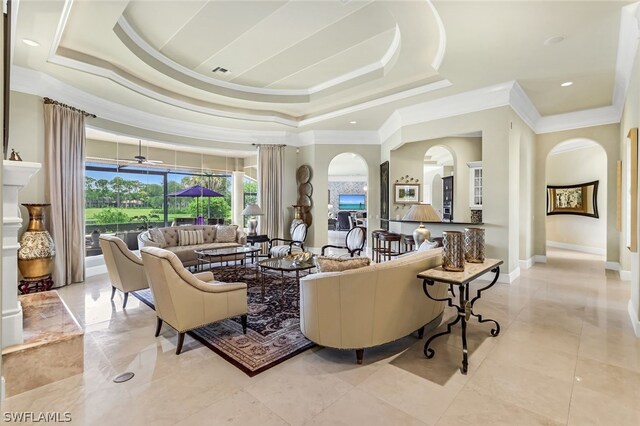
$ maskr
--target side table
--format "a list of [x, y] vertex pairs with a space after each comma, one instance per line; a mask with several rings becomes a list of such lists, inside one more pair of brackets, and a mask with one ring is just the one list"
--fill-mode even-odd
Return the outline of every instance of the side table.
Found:
[[[468, 366], [468, 355], [466, 326], [471, 316], [477, 317], [480, 323], [487, 322], [492, 322], [496, 325], [491, 331], [491, 336], [498, 336], [500, 329], [499, 323], [492, 319], [485, 319], [479, 314], [474, 313], [473, 308], [474, 303], [481, 297], [482, 292], [492, 287], [497, 281], [500, 271], [499, 267], [504, 261], [496, 259], [485, 259], [484, 263], [466, 263], [464, 272], [452, 272], [443, 270], [441, 266], [420, 273], [416, 276], [423, 280], [423, 290], [427, 297], [436, 301], [446, 301], [449, 307], [455, 307], [457, 311], [457, 317], [447, 325], [447, 330], [432, 336], [425, 342], [424, 351], [426, 358], [430, 359], [435, 355], [435, 351], [429, 347], [430, 343], [438, 337], [449, 334], [453, 326], [459, 322], [461, 323], [461, 331], [463, 350], [462, 373], [466, 375]], [[477, 290], [476, 297], [470, 300], [469, 289], [471, 282], [490, 271], [495, 273], [493, 280], [487, 285]], [[451, 297], [441, 299], [433, 297], [428, 290], [436, 281], [448, 284]], [[458, 288], [459, 305], [454, 304], [455, 292], [454, 287]]]

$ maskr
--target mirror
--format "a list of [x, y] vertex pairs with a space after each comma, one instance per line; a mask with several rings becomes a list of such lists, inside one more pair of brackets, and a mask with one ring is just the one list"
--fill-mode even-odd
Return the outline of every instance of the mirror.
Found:
[[569, 185], [557, 186], [547, 185], [547, 215], [568, 214], [585, 216], [598, 218], [597, 200], [598, 181]]

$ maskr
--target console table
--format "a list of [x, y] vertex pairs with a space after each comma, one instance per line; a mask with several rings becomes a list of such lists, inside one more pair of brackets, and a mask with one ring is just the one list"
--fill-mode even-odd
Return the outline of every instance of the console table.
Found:
[[[482, 292], [492, 287], [497, 281], [500, 271], [499, 267], [504, 261], [496, 259], [485, 259], [484, 263], [465, 263], [465, 270], [461, 272], [454, 272], [443, 270], [441, 266], [421, 272], [416, 276], [423, 281], [423, 290], [427, 297], [436, 301], [446, 301], [449, 307], [455, 307], [458, 313], [455, 319], [447, 324], [447, 330], [432, 336], [425, 342], [424, 351], [426, 358], [430, 359], [435, 355], [435, 351], [429, 347], [430, 343], [438, 337], [449, 334], [453, 326], [459, 322], [461, 323], [461, 331], [463, 350], [462, 373], [466, 375], [468, 366], [468, 356], [466, 326], [471, 316], [477, 317], [480, 323], [492, 321], [495, 325], [490, 334], [494, 337], [500, 333], [500, 326], [496, 320], [483, 318], [482, 315], [474, 313], [473, 308], [474, 303], [481, 297]], [[477, 290], [476, 296], [470, 300], [469, 291], [471, 282], [490, 271], [495, 273], [493, 280], [487, 285]], [[433, 297], [429, 292], [429, 288], [433, 286], [437, 282], [447, 283], [451, 297], [441, 299]], [[454, 303], [456, 286], [458, 290], [459, 306]]]

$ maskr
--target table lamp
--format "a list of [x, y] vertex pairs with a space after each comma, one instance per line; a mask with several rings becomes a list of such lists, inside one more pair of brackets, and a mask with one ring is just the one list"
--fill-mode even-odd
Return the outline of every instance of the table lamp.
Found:
[[243, 210], [242, 215], [249, 216], [248, 225], [248, 235], [253, 236], [257, 235], [256, 228], [257, 230], [257, 220], [256, 216], [262, 215], [264, 214], [261, 209], [257, 204], [250, 204]]
[[404, 221], [415, 221], [420, 222], [419, 226], [413, 233], [415, 247], [418, 248], [425, 240], [429, 240], [431, 235], [429, 230], [424, 226], [422, 222], [440, 222], [441, 219], [433, 207], [429, 204], [417, 204], [411, 206], [410, 210], [405, 215], [403, 218]]

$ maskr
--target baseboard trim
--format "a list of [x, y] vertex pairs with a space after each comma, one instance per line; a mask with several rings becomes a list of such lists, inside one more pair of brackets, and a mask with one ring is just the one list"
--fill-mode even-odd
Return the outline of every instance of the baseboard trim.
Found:
[[605, 256], [606, 254], [606, 249], [602, 248], [587, 246], [572, 244], [553, 241], [546, 240], [546, 246], [557, 248], [575, 251], [592, 254], [600, 255]]
[[640, 338], [640, 321], [638, 317], [638, 315], [633, 306], [633, 304], [631, 300], [629, 300], [628, 305], [628, 310], [630, 317], [631, 322], [636, 336]]
[[625, 270], [620, 270], [619, 272], [620, 280], [625, 281], [631, 281], [631, 271]]
[[535, 263], [547, 263], [547, 259], [546, 255], [537, 255], [533, 256]]
[[[509, 273], [505, 273], [501, 271], [500, 275], [497, 281], [499, 283], [503, 283], [510, 284], [514, 282], [520, 275], [520, 267], [516, 267], [513, 271]], [[488, 272], [478, 278], [478, 280], [487, 281], [492, 281], [496, 275], [492, 272]]]
[[618, 262], [607, 261], [605, 264], [605, 269], [615, 271], [620, 271], [621, 267], [620, 263]]
[[530, 268], [534, 265], [535, 261], [535, 256], [533, 256], [526, 260], [519, 260], [519, 265], [520, 269], [525, 270]]

